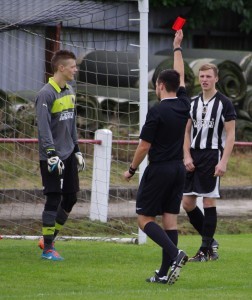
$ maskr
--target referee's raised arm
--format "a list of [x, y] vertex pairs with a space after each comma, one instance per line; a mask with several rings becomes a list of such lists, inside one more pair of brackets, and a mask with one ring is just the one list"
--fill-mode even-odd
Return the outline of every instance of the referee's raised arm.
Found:
[[180, 86], [185, 86], [184, 71], [184, 63], [182, 55], [182, 50], [181, 45], [183, 38], [183, 32], [180, 28], [180, 30], [176, 31], [173, 43], [174, 61], [174, 70], [176, 70], [180, 75]]

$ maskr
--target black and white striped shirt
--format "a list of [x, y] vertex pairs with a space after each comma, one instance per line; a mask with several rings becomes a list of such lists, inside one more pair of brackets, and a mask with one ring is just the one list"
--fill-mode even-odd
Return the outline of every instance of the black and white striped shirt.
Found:
[[191, 141], [191, 148], [196, 149], [223, 149], [225, 145], [226, 137], [226, 133], [224, 127], [224, 123], [236, 119], [236, 113], [234, 107], [232, 103], [226, 96], [219, 92], [217, 92], [208, 102], [204, 103], [203, 99], [203, 95], [201, 94], [191, 101], [191, 105], [190, 116], [192, 120]]

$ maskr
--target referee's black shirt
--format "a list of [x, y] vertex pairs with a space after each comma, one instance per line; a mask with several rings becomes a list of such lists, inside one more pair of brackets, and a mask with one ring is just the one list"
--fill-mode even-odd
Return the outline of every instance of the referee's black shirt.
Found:
[[162, 99], [160, 103], [152, 107], [148, 112], [145, 123], [141, 131], [140, 138], [145, 141], [151, 143], [151, 146], [148, 154], [150, 163], [155, 162], [167, 161], [182, 160], [183, 158], [183, 148], [185, 129], [188, 120], [190, 108], [190, 101], [186, 94], [186, 91], [184, 87], [180, 87], [177, 93], [177, 98]]

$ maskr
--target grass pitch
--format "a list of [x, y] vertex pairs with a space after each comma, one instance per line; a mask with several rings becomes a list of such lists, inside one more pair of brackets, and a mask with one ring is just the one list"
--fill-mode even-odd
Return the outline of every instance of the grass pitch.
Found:
[[[252, 291], [252, 269], [250, 265], [250, 260], [252, 244], [252, 234], [240, 234], [238, 235], [217, 235], [216, 238], [220, 244], [219, 252], [220, 256], [219, 261], [200, 263], [188, 263], [182, 269], [180, 279], [172, 286], [145, 282], [146, 277], [152, 276], [155, 269], [159, 268], [161, 253], [161, 249], [150, 240], [145, 245], [130, 245], [101, 242], [73, 241], [57, 241], [57, 250], [66, 259], [61, 262], [44, 261], [40, 259], [41, 252], [37, 245], [37, 241], [11, 240], [0, 239], [0, 260], [1, 264], [0, 281], [0, 299], [88, 299], [128, 300], [133, 299], [201, 299], [251, 299]], [[192, 235], [179, 236], [179, 247], [187, 252], [189, 256], [194, 255], [200, 243], [200, 237]]]

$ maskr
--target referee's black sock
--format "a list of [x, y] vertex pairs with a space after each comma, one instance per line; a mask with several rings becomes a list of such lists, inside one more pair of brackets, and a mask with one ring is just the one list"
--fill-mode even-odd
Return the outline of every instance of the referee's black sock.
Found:
[[[158, 273], [159, 277], [162, 277], [167, 275], [168, 271], [172, 261], [171, 260], [169, 256], [167, 254], [163, 248], [162, 251], [162, 263], [160, 269]], [[165, 230], [165, 231], [167, 235], [171, 240], [174, 244], [176, 246], [177, 246], [178, 240], [178, 231], [176, 230]]]
[[187, 213], [190, 222], [200, 235], [202, 236], [202, 232], [204, 221], [204, 215], [201, 210], [197, 205], [192, 211], [188, 212]]
[[164, 250], [170, 258], [171, 259], [173, 260], [178, 254], [178, 250], [177, 248], [172, 241], [168, 236], [164, 230], [157, 224], [154, 222], [150, 222], [146, 224], [144, 228], [144, 231], [147, 235], [150, 238], [157, 244], [164, 249]]

